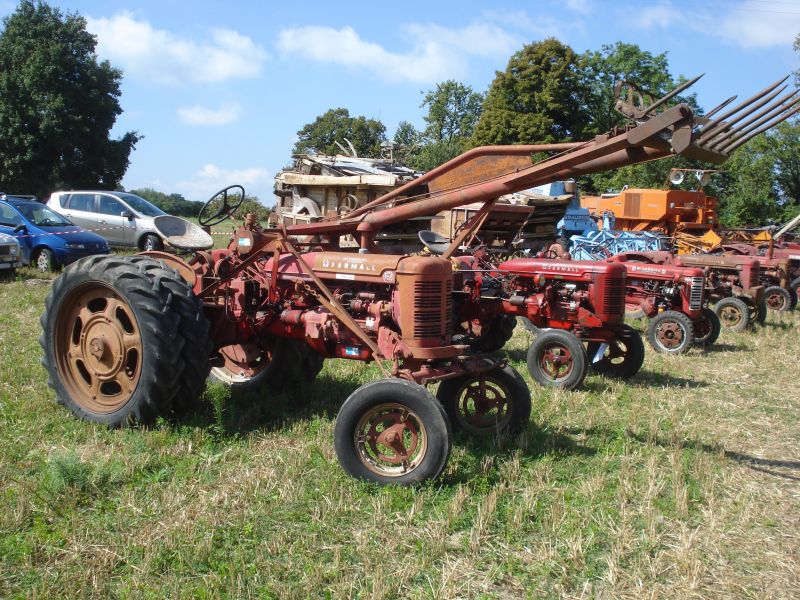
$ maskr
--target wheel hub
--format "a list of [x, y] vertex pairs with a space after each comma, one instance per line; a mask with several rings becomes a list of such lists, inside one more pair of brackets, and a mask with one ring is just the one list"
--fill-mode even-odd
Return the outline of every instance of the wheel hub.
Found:
[[555, 345], [548, 348], [543, 352], [540, 364], [542, 370], [554, 380], [568, 376], [572, 369], [573, 363], [573, 359], [571, 354], [567, 348], [560, 345]]
[[676, 322], [666, 322], [661, 324], [658, 331], [658, 337], [659, 341], [664, 347], [672, 349], [680, 346], [684, 339], [683, 330]]
[[400, 476], [417, 465], [424, 457], [426, 450], [425, 434], [419, 419], [404, 406], [393, 404], [384, 404], [375, 407], [367, 412], [361, 419], [355, 431], [355, 444], [362, 462], [372, 471], [383, 476]]

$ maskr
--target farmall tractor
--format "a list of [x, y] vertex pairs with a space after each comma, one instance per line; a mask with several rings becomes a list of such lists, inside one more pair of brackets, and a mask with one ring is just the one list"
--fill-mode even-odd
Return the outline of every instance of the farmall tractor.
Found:
[[[455, 250], [475, 230], [499, 196], [546, 182], [664, 157], [676, 153], [721, 163], [729, 156], [698, 143], [698, 135], [716, 122], [695, 116], [687, 104], [666, 108], [667, 101], [688, 86], [692, 81], [649, 106], [627, 106], [634, 125], [588, 141], [550, 149], [561, 153], [533, 163], [531, 153], [548, 147], [491, 147], [469, 151], [427, 176], [451, 183], [423, 197], [393, 201], [396, 191], [343, 217], [263, 231], [251, 221], [235, 231], [228, 248], [207, 252], [207, 242], [183, 244], [193, 256], [188, 260], [172, 254], [150, 253], [127, 257], [91, 257], [70, 265], [53, 284], [42, 319], [43, 362], [58, 400], [79, 417], [115, 427], [149, 423], [160, 416], [192, 407], [212, 366], [242, 378], [241, 385], [264, 371], [259, 383], [267, 393], [296, 377], [313, 378], [323, 357], [377, 362], [384, 377], [357, 388], [343, 403], [335, 423], [334, 444], [340, 464], [350, 475], [380, 483], [406, 484], [439, 476], [447, 464], [452, 442], [451, 425], [476, 434], [498, 435], [528, 425], [531, 398], [520, 376], [501, 359], [468, 354], [468, 346], [453, 342], [453, 269], [450, 260], [435, 256], [386, 255], [375, 252], [375, 236], [383, 226], [477, 201], [485, 204], [452, 243]], [[210, 226], [234, 213], [244, 196], [223, 191], [203, 206], [200, 222]], [[341, 235], [354, 235], [360, 244], [358, 253], [340, 252], [337, 241]], [[425, 386], [440, 383], [435, 397]], [[298, 250], [295, 235], [306, 241]]]
[[716, 313], [704, 305], [704, 272], [701, 268], [666, 265], [644, 264], [629, 261], [627, 255], [622, 254], [607, 259], [611, 262], [619, 262], [626, 266], [628, 276], [626, 286], [626, 314], [630, 316], [641, 316], [650, 319], [647, 331], [647, 339], [652, 348], [660, 353], [679, 354], [688, 351], [693, 345], [705, 348], [715, 343], [719, 335], [721, 325]]
[[756, 323], [763, 323], [766, 316], [766, 307], [764, 303], [764, 288], [760, 283], [760, 263], [753, 257], [704, 255], [679, 255], [665, 251], [648, 251], [623, 253], [614, 258], [627, 263], [638, 262], [656, 265], [694, 267], [701, 269], [704, 273], [705, 297], [710, 303], [714, 303], [714, 311], [718, 316], [721, 326], [734, 331], [742, 331], [750, 325]]

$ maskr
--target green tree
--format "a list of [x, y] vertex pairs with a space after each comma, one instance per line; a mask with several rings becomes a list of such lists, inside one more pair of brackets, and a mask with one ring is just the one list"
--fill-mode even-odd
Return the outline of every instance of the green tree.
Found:
[[45, 195], [57, 187], [115, 189], [128, 169], [130, 153], [141, 136], [134, 132], [128, 132], [118, 139], [109, 139], [109, 133], [122, 109], [119, 102], [121, 73], [106, 61], [99, 62], [95, 53], [96, 39], [86, 29], [86, 20], [75, 13], [65, 15], [44, 3], [22, 0], [15, 12], [4, 19], [0, 43], [0, 188], [12, 192], [25, 192]]
[[590, 91], [584, 75], [583, 59], [568, 46], [553, 38], [524, 46], [511, 57], [505, 71], [497, 72], [486, 96], [482, 113], [471, 140], [472, 145], [531, 143], [538, 143], [579, 139], [583, 137], [591, 120], [586, 108]]
[[399, 123], [392, 139], [394, 146], [393, 154], [394, 158], [397, 162], [407, 166], [415, 167], [416, 158], [422, 144], [422, 133], [411, 123], [404, 120]]
[[196, 217], [204, 203], [196, 201], [191, 201], [186, 199], [180, 194], [176, 193], [168, 194], [149, 188], [133, 189], [129, 192], [146, 199], [159, 208], [172, 215], [188, 217]]
[[[794, 44], [794, 50], [798, 52], [800, 52], [800, 33], [798, 33], [795, 39]], [[798, 68], [799, 69], [795, 72], [795, 76], [796, 82], [799, 86], [800, 84], [800, 68]]]
[[424, 118], [427, 126], [420, 136], [420, 148], [413, 158], [413, 167], [426, 171], [440, 165], [461, 153], [468, 148], [468, 141], [473, 132], [482, 112], [483, 95], [474, 91], [471, 87], [454, 80], [446, 80], [425, 94], [421, 107], [427, 107], [427, 112]]
[[294, 154], [313, 152], [324, 154], [333, 154], [342, 153], [336, 142], [346, 146], [345, 138], [351, 142], [359, 156], [370, 157], [379, 156], [381, 143], [387, 140], [385, 133], [387, 128], [379, 120], [369, 119], [363, 116], [351, 117], [347, 108], [337, 108], [326, 111], [312, 122], [305, 125], [297, 133], [298, 139], [293, 150]]
[[794, 119], [758, 136], [736, 151], [726, 163], [715, 185], [715, 191], [720, 201], [720, 221], [727, 226], [760, 226], [770, 222], [782, 222], [796, 215], [800, 209], [800, 119]]

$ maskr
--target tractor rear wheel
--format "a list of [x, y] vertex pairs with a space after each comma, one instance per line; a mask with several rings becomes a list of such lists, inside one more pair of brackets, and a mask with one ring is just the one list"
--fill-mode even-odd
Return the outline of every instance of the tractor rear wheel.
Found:
[[794, 293], [793, 298], [792, 306], [795, 307], [800, 299], [800, 276], [790, 282], [790, 287]]
[[719, 318], [721, 326], [733, 332], [740, 332], [747, 328], [751, 320], [750, 309], [744, 301], [736, 297], [729, 297], [721, 299], [714, 307], [714, 310]]
[[198, 400], [204, 390], [210, 369], [209, 359], [213, 346], [209, 331], [210, 326], [204, 314], [201, 301], [194, 293], [191, 286], [180, 276], [179, 272], [173, 269], [163, 262], [144, 256], [131, 256], [129, 260], [147, 273], [149, 277], [155, 278], [173, 294], [172, 308], [179, 318], [179, 332], [184, 341], [182, 355], [184, 367], [178, 392], [173, 400], [172, 412], [177, 416], [189, 412], [197, 406]]
[[704, 307], [699, 318], [694, 323], [694, 345], [704, 348], [707, 348], [714, 344], [719, 337], [721, 326], [719, 318], [715, 312], [709, 308]]
[[512, 337], [516, 323], [516, 319], [513, 315], [499, 314], [488, 324], [482, 327], [479, 335], [474, 337], [469, 341], [470, 349], [475, 352], [482, 353], [489, 353], [494, 352], [503, 348], [508, 340]]
[[599, 374], [617, 379], [627, 379], [638, 373], [644, 361], [645, 349], [639, 332], [627, 325], [622, 325], [615, 338], [607, 344], [602, 356], [596, 357], [601, 347], [601, 342], [589, 342], [587, 351], [592, 369]]
[[767, 287], [764, 293], [764, 301], [768, 309], [781, 312], [786, 312], [793, 309], [792, 293], [787, 289], [776, 285]]
[[527, 355], [528, 372], [534, 380], [542, 386], [561, 388], [567, 390], [573, 390], [580, 387], [588, 371], [588, 361], [584, 347], [575, 335], [567, 331], [555, 329], [548, 329], [536, 336], [529, 348]]
[[531, 397], [528, 388], [520, 374], [507, 364], [502, 368], [479, 374], [467, 375], [445, 380], [440, 384], [436, 395], [450, 420], [453, 430], [462, 430], [472, 435], [489, 436], [519, 432], [527, 426], [531, 411]]
[[445, 411], [425, 387], [408, 381], [394, 378], [370, 382], [355, 390], [344, 403], [338, 413], [334, 429], [334, 446], [340, 465], [350, 475], [359, 479], [385, 484], [407, 485], [435, 478], [442, 473], [448, 461], [452, 445], [452, 433]]
[[46, 309], [41, 319], [43, 331], [40, 341], [43, 351], [43, 363], [49, 374], [49, 385], [55, 389], [57, 400], [80, 418], [114, 427], [152, 423], [158, 416], [168, 416], [184, 381], [187, 334], [182, 301], [175, 297], [173, 286], [130, 257], [94, 256], [72, 263], [55, 282], [45, 302]]
[[750, 305], [751, 319], [751, 323], [756, 324], [762, 325], [765, 323], [768, 311], [766, 302], [763, 300], [757, 304]]
[[668, 354], [681, 354], [686, 352], [692, 347], [694, 338], [694, 330], [692, 321], [686, 314], [676, 311], [670, 310], [660, 313], [651, 320], [647, 332], [647, 337], [651, 347], [659, 353]]

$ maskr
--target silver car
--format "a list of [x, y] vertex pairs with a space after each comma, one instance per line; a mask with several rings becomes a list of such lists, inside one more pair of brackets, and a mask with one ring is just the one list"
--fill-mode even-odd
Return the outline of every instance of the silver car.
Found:
[[0, 232], [0, 272], [5, 273], [13, 273], [15, 269], [21, 265], [21, 250], [18, 241], [12, 236]]
[[164, 237], [156, 225], [155, 219], [167, 214], [146, 200], [136, 195], [124, 192], [108, 191], [60, 191], [52, 193], [47, 203], [50, 208], [64, 215], [72, 222], [88, 230], [94, 231], [107, 240], [110, 245], [124, 247], [133, 247], [149, 251], [162, 249], [164, 245]]

